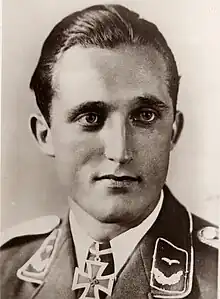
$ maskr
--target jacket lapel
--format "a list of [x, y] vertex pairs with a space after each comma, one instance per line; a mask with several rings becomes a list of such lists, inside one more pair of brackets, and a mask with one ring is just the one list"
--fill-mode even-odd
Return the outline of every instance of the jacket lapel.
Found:
[[136, 298], [148, 298], [148, 294], [150, 289], [144, 266], [142, 254], [140, 246], [138, 246], [134, 251], [128, 262], [119, 274], [118, 278], [116, 282], [112, 296], [107, 298], [119, 299]]
[[76, 298], [75, 293], [71, 289], [74, 271], [76, 266], [76, 262], [74, 248], [70, 231], [68, 218], [67, 216], [64, 223], [61, 227], [61, 231], [62, 233], [57, 250], [57, 253], [51, 266], [50, 270], [43, 283], [43, 284], [38, 287], [35, 292], [31, 298], [42, 299], [61, 299], [59, 298], [66, 299], [72, 299]]
[[162, 208], [157, 220], [141, 241], [141, 249], [144, 265], [150, 286], [151, 292], [154, 298], [184, 298], [190, 295], [197, 293], [196, 287], [192, 285], [193, 279], [193, 266], [194, 260], [193, 255], [192, 232], [192, 221], [191, 216], [181, 204], [175, 199], [166, 186], [164, 188], [164, 200]]

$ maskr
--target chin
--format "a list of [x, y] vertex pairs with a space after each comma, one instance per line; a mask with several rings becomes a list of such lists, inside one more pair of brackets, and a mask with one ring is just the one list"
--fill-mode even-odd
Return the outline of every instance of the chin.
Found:
[[133, 213], [131, 213], [124, 208], [121, 207], [121, 208], [117, 206], [116, 207], [109, 209], [107, 209], [107, 207], [99, 211], [99, 213], [97, 213], [97, 211], [93, 214], [95, 218], [99, 221], [103, 223], [115, 224], [131, 222], [134, 217]]

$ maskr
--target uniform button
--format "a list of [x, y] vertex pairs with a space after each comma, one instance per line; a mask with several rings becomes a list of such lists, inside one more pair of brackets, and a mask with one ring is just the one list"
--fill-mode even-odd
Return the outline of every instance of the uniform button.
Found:
[[208, 240], [212, 240], [218, 238], [218, 232], [216, 228], [214, 227], [207, 227], [203, 229], [202, 232], [202, 236]]

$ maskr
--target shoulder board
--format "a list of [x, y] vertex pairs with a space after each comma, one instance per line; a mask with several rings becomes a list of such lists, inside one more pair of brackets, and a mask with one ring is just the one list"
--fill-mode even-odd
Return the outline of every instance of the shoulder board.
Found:
[[58, 226], [60, 222], [60, 218], [58, 216], [54, 215], [47, 215], [49, 216], [44, 216], [21, 223], [10, 228], [1, 233], [0, 240], [0, 247], [1, 247], [9, 241], [15, 238], [24, 236], [33, 235], [38, 235], [50, 233], [53, 230]]
[[204, 227], [197, 232], [198, 239], [203, 243], [215, 248], [218, 249], [220, 248], [219, 232], [219, 228], [212, 226], [206, 226], [208, 227]]

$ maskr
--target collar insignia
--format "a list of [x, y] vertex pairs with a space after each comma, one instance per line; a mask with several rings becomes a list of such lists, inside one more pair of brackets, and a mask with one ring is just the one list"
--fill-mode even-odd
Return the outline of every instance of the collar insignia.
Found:
[[45, 277], [48, 272], [50, 266], [56, 251], [57, 244], [61, 234], [61, 230], [60, 229], [56, 229], [46, 238], [41, 246], [31, 258], [17, 271], [17, 277], [21, 279], [22, 280], [34, 283], [41, 284], [43, 283]]
[[163, 238], [158, 238], [156, 242], [153, 258], [150, 281], [150, 285], [152, 289], [152, 293], [154, 297], [159, 298], [183, 298], [189, 294], [191, 290], [192, 282], [193, 261], [192, 250], [190, 254], [185, 250], [176, 246], [170, 242]]

